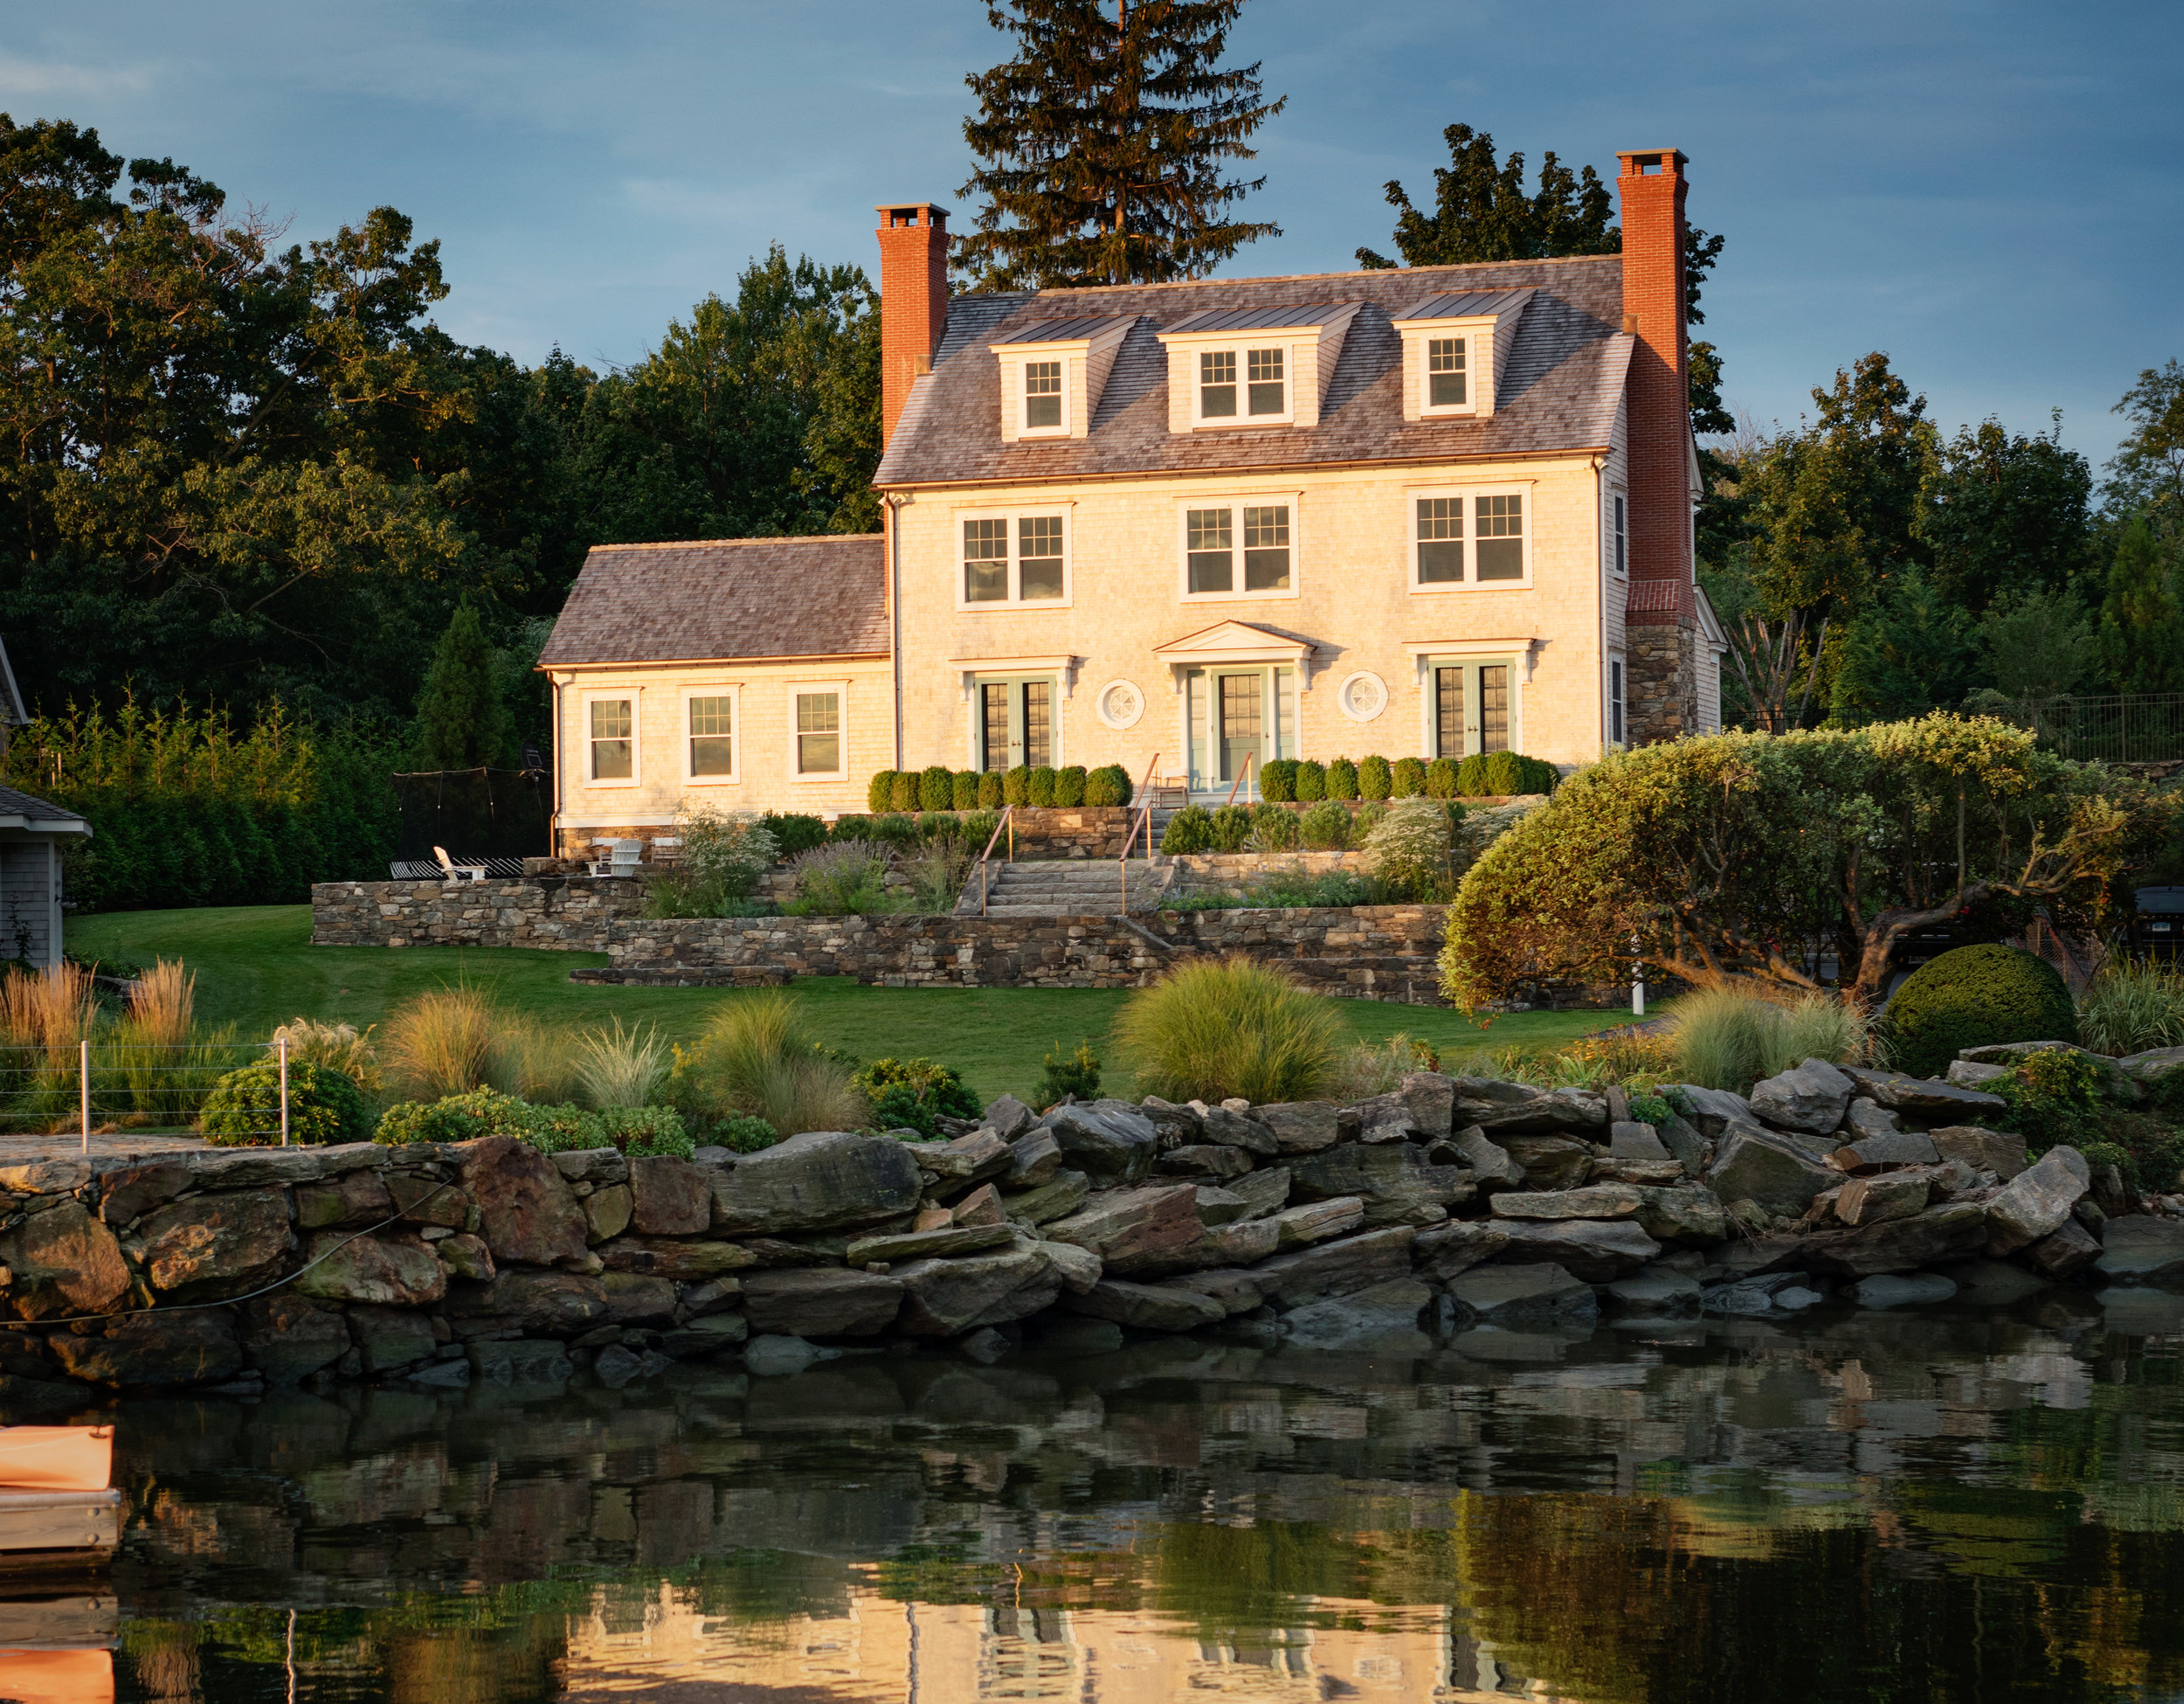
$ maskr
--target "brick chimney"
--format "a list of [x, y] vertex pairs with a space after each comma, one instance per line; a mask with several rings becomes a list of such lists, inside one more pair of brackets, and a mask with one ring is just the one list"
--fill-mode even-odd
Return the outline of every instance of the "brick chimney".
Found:
[[932, 358], [945, 331], [948, 308], [946, 210], [930, 203], [880, 205], [881, 225], [877, 233], [881, 253], [882, 400], [882, 445], [883, 450], [906, 404], [915, 378], [930, 371]]

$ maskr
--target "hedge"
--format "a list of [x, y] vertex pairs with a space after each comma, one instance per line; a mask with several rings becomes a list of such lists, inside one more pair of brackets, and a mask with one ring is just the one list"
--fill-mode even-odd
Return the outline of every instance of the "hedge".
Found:
[[[351, 1078], [337, 1069], [293, 1059], [287, 1069], [290, 1142], [312, 1145], [362, 1142], [371, 1139], [372, 1122], [361, 1091]], [[270, 1058], [227, 1072], [216, 1082], [200, 1109], [199, 1129], [207, 1141], [217, 1146], [275, 1146], [280, 1144], [280, 1066]]]

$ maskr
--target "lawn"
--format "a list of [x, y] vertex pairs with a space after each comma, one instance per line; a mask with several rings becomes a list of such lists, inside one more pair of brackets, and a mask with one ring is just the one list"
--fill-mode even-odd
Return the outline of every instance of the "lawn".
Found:
[[[67, 937], [70, 952], [82, 957], [146, 965], [157, 957], [179, 958], [197, 973], [197, 1011], [209, 1023], [234, 1022], [245, 1038], [262, 1037], [283, 1020], [301, 1015], [365, 1026], [381, 1022], [396, 1005], [421, 991], [460, 981], [488, 987], [506, 1003], [547, 1022], [579, 1028], [615, 1017], [656, 1025], [673, 1040], [695, 1037], [715, 1006], [736, 995], [724, 990], [591, 987], [568, 980], [571, 968], [605, 964], [605, 955], [522, 949], [331, 947], [309, 945], [310, 908], [298, 905], [109, 913], [71, 919]], [[1019, 989], [885, 989], [826, 977], [793, 984], [828, 1043], [860, 1058], [921, 1054], [954, 1064], [982, 1098], [1033, 1089], [1048, 1047], [1088, 1040], [1103, 1060], [1109, 1092], [1128, 1092], [1128, 1069], [1108, 1048], [1108, 1029], [1128, 995], [1125, 991]], [[1343, 999], [1335, 1003], [1359, 1039], [1378, 1042], [1404, 1031], [1455, 1057], [1479, 1047], [1557, 1043], [1623, 1020], [1614, 1012], [1525, 1013], [1500, 1017], [1487, 1032], [1454, 1011]]]

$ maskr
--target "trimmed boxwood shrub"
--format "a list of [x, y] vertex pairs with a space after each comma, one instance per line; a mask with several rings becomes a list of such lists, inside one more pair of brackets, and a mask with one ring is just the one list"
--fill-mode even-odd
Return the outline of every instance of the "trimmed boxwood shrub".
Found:
[[951, 792], [952, 808], [959, 812], [973, 810], [978, 807], [980, 777], [977, 772], [966, 770], [953, 772]]
[[1486, 796], [1493, 792], [1488, 782], [1488, 754], [1474, 753], [1462, 759], [1457, 770], [1456, 781], [1456, 795], [1465, 797]]
[[1294, 797], [1297, 801], [1308, 803], [1320, 801], [1326, 797], [1326, 768], [1317, 760], [1298, 760], [1295, 773]]
[[[907, 849], [917, 847], [925, 839], [925, 833], [916, 816], [899, 813], [892, 813], [870, 820], [865, 827], [862, 837], [885, 844]], [[836, 840], [850, 838], [840, 834], [838, 828]]]
[[1088, 779], [1087, 771], [1083, 765], [1068, 765], [1055, 771], [1054, 783], [1054, 802], [1056, 807], [1076, 807], [1085, 805]]
[[762, 814], [760, 825], [774, 835], [778, 859], [784, 859], [826, 843], [828, 838], [828, 830], [823, 818], [805, 813], [778, 813], [769, 811]]
[[874, 814], [892, 808], [894, 786], [897, 772], [892, 770], [884, 770], [874, 772], [867, 785], [867, 810]]
[[1089, 770], [1086, 777], [1083, 803], [1089, 807], [1108, 807], [1128, 806], [1134, 790], [1127, 770], [1120, 764], [1109, 764]]
[[915, 813], [920, 807], [920, 777], [916, 772], [902, 772], [895, 775], [887, 809], [900, 813]]
[[1170, 855], [1203, 853], [1212, 849], [1213, 842], [1213, 815], [1202, 807], [1190, 804], [1177, 811], [1171, 819], [1163, 835], [1159, 848], [1161, 854]]
[[1298, 814], [1282, 807], [1279, 803], [1262, 803], [1252, 812], [1253, 836], [1260, 850], [1266, 851], [1288, 851], [1296, 849], [1299, 841]]
[[1305, 849], [1311, 850], [1340, 850], [1348, 845], [1351, 814], [1340, 804], [1332, 800], [1323, 800], [1303, 813], [1299, 823], [1300, 838]]
[[1379, 755], [1369, 755], [1358, 761], [1358, 797], [1366, 800], [1385, 800], [1392, 795], [1393, 789], [1393, 773], [1388, 760]]
[[1427, 796], [1445, 800], [1456, 798], [1459, 793], [1460, 760], [1445, 757], [1434, 759], [1427, 765], [1426, 789]]
[[1031, 771], [1026, 765], [1013, 765], [1002, 773], [1003, 804], [1023, 807], [1030, 803], [1029, 790]]
[[1883, 1032], [1893, 1067], [1921, 1077], [1940, 1075], [1964, 1048], [2024, 1041], [2053, 1040], [2075, 1043], [2078, 1034], [2072, 1001], [2063, 978], [2044, 960], [2019, 949], [1989, 944], [1959, 948], [1943, 953], [1907, 978], [1890, 1000], [1883, 1016]]
[[1260, 788], [1262, 799], [1268, 802], [1287, 802], [1294, 800], [1298, 763], [1294, 758], [1276, 758], [1261, 765]]
[[1007, 801], [1005, 796], [1005, 777], [1002, 771], [982, 772], [978, 777], [976, 804], [980, 810], [998, 810]]
[[1242, 850], [1252, 828], [1252, 814], [1248, 807], [1236, 805], [1224, 805], [1212, 812], [1211, 830], [1214, 849], [1223, 852], [1237, 852]]
[[1421, 796], [1427, 792], [1427, 767], [1424, 760], [1415, 758], [1405, 758], [1393, 762], [1391, 772], [1391, 796], [1398, 798]]
[[[293, 1058], [287, 1069], [290, 1142], [312, 1145], [371, 1140], [372, 1122], [360, 1089], [345, 1072]], [[226, 1073], [218, 1080], [204, 1103], [198, 1127], [207, 1141], [218, 1146], [277, 1146], [280, 1142], [280, 1073], [278, 1060], [269, 1058]]]
[[951, 773], [943, 765], [930, 765], [919, 773], [916, 808], [926, 811], [944, 810], [953, 807], [953, 785]]
[[1028, 769], [1026, 785], [1026, 801], [1032, 807], [1052, 807], [1054, 804], [1055, 771], [1049, 765], [1037, 765]]
[[1357, 800], [1359, 796], [1358, 768], [1354, 762], [1347, 758], [1336, 758], [1326, 765], [1324, 795], [1326, 800], [1346, 801]]

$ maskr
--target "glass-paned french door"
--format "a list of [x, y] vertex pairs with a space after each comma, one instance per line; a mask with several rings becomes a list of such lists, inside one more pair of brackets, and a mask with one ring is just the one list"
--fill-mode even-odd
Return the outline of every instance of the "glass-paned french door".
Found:
[[1191, 671], [1185, 675], [1184, 696], [1192, 788], [1200, 791], [1224, 788], [1244, 777], [1248, 762], [1252, 772], [1247, 790], [1256, 789], [1258, 769], [1271, 758], [1296, 756], [1296, 671], [1275, 664]]
[[979, 682], [977, 702], [979, 717], [978, 748], [983, 769], [999, 772], [1019, 765], [1035, 767], [1053, 765], [1055, 756], [1053, 681], [1039, 679]]
[[1513, 712], [1511, 668], [1508, 663], [1462, 663], [1437, 665], [1432, 669], [1431, 738], [1433, 756], [1456, 758], [1476, 753], [1510, 750]]

